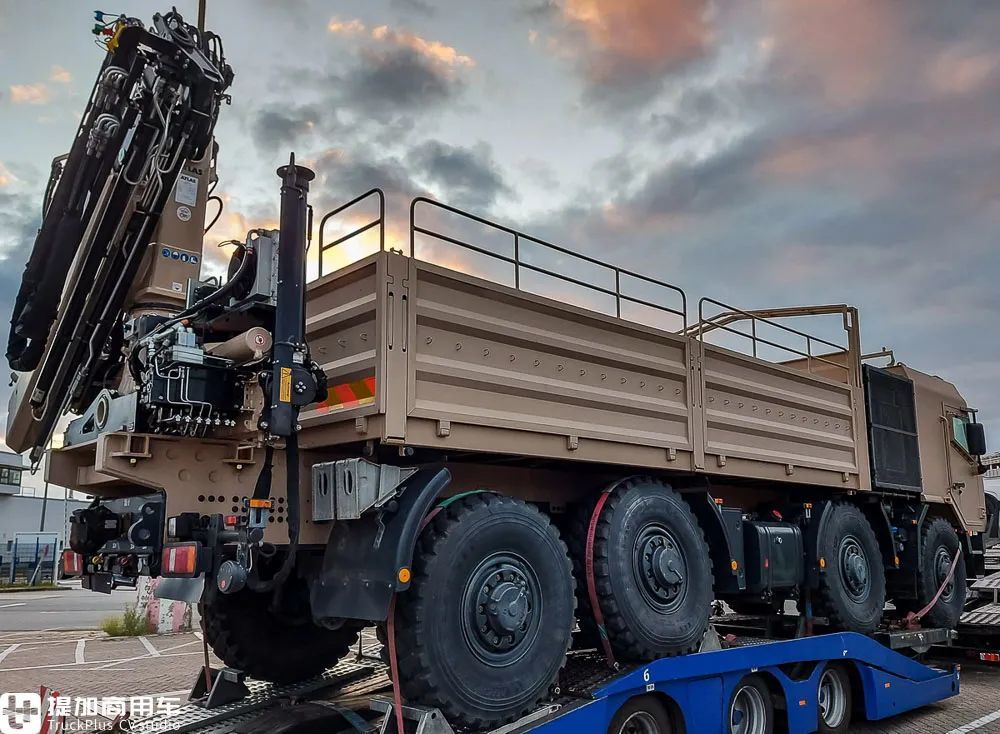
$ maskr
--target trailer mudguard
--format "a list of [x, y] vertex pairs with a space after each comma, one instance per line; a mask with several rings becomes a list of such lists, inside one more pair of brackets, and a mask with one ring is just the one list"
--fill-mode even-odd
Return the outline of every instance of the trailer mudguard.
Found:
[[359, 619], [369, 621], [383, 621], [387, 619], [389, 604], [394, 593], [408, 589], [410, 581], [410, 567], [416, 542], [425, 517], [451, 480], [451, 474], [446, 468], [434, 467], [421, 469], [403, 483], [399, 497], [377, 512], [370, 513], [357, 520], [334, 522], [326, 549], [321, 573], [312, 583], [310, 593], [312, 616], [317, 620]]

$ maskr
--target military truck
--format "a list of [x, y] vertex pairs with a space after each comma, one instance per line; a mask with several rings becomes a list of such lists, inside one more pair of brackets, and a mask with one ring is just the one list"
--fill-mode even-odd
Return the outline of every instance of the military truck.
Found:
[[[38, 461], [64, 413], [75, 415], [47, 459], [48, 480], [95, 496], [92, 506], [75, 514], [67, 568], [82, 574], [86, 588], [107, 592], [145, 575], [162, 577], [160, 595], [199, 602], [209, 644], [226, 663], [268, 680], [287, 681], [317, 673], [344, 656], [363, 626], [375, 624], [392, 651], [405, 697], [441, 709], [453, 724], [487, 726], [515, 719], [548, 693], [573, 642], [601, 646], [619, 659], [642, 660], [697, 651], [715, 599], [747, 612], [776, 614], [794, 600], [805, 619], [867, 634], [912, 611], [932, 626], [955, 626], [965, 598], [967, 578], [982, 574], [986, 514], [981, 476], [985, 437], [975, 412], [948, 381], [862, 351], [858, 309], [840, 304], [746, 311], [707, 297], [689, 305], [685, 292], [653, 272], [631, 272], [427, 198], [412, 201], [403, 247], [385, 246], [395, 231], [378, 188], [325, 214], [315, 228], [308, 200], [313, 172], [291, 161], [280, 169], [281, 227], [253, 229], [235, 249], [225, 279], [201, 279], [204, 215], [214, 171], [212, 127], [231, 75], [216, 38], [170, 13], [146, 31], [139, 22], [121, 20], [72, 150], [50, 182], [44, 220], [13, 315], [8, 356], [16, 379], [6, 441]], [[346, 265], [338, 253], [360, 240], [374, 251]], [[307, 279], [307, 249], [312, 249], [317, 277]]]

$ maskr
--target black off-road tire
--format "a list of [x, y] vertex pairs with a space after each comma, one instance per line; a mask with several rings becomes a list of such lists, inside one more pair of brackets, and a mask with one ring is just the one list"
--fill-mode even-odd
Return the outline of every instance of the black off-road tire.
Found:
[[817, 541], [817, 557], [826, 563], [820, 577], [816, 613], [829, 619], [831, 625], [843, 630], [869, 634], [878, 629], [881, 623], [886, 599], [886, 586], [883, 559], [874, 531], [862, 511], [853, 505], [839, 502], [829, 505], [821, 534]]
[[245, 589], [229, 596], [212, 589], [198, 606], [203, 622], [206, 641], [214, 652], [227, 666], [243, 670], [254, 678], [281, 683], [293, 682], [319, 674], [345, 657], [358, 640], [360, 623], [351, 622], [338, 629], [330, 630], [305, 621], [295, 623], [275, 615], [269, 608], [271, 593], [257, 593]]
[[395, 624], [401, 691], [406, 699], [439, 708], [453, 725], [485, 729], [516, 719], [533, 709], [555, 683], [569, 647], [575, 607], [572, 568], [565, 545], [549, 519], [533, 506], [514, 498], [481, 492], [454, 501], [437, 514], [421, 534], [414, 557], [412, 586], [397, 596]]
[[[596, 529], [594, 547], [595, 586], [608, 637], [616, 656], [628, 660], [648, 660], [697, 651], [708, 627], [713, 599], [713, 577], [708, 545], [696, 518], [687, 503], [669, 486], [651, 477], [626, 480], [613, 490], [602, 508]], [[570, 545], [574, 562], [582, 642], [596, 640], [596, 630], [586, 585], [585, 566], [586, 536], [594, 504], [579, 511], [572, 528]], [[657, 587], [656, 569], [647, 569], [644, 564], [656, 565], [643, 551], [652, 541], [663, 542], [659, 557], [671, 557], [663, 564], [680, 563], [678, 570], [683, 580], [679, 585]]]
[[[960, 540], [954, 527], [945, 518], [936, 518], [926, 523], [922, 531], [921, 556], [917, 573], [917, 599], [905, 603], [905, 609], [917, 611], [929, 604], [940, 587], [960, 546]], [[967, 581], [966, 560], [964, 556], [957, 563], [952, 581], [933, 608], [923, 617], [921, 624], [926, 627], [940, 627], [953, 629], [957, 626], [965, 605], [967, 593]]]

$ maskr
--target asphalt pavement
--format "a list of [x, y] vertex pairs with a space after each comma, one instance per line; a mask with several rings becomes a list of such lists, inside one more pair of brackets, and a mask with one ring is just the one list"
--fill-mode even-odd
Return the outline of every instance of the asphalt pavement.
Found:
[[65, 588], [61, 590], [0, 593], [0, 632], [53, 630], [98, 629], [103, 619], [123, 612], [126, 606], [135, 602], [136, 594], [134, 590], [117, 590], [108, 595], [93, 592], [81, 588], [79, 581], [61, 583]]

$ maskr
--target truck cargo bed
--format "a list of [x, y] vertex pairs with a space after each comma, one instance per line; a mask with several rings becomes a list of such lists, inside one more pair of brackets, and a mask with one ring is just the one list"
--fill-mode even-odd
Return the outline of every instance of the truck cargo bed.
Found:
[[[453, 455], [469, 452], [597, 463], [858, 489], [870, 489], [855, 311], [844, 306], [823, 313], [843, 313], [850, 344], [842, 352], [816, 356], [815, 347], [828, 343], [735, 308], [708, 318], [704, 312], [726, 304], [703, 298], [697, 324], [688, 326], [686, 298], [680, 289], [615, 269], [615, 290], [598, 290], [615, 302], [610, 314], [574, 305], [571, 291], [562, 300], [527, 292], [519, 268], [540, 269], [513, 258], [515, 288], [450, 268], [392, 251], [381, 251], [309, 283], [306, 337], [330, 379], [328, 400], [302, 414], [302, 446], [318, 450], [361, 441], [434, 449]], [[803, 350], [789, 349], [791, 361], [771, 362], [710, 342], [709, 337], [729, 332], [748, 339], [753, 349], [771, 342], [755, 334], [762, 323], [806, 338]], [[664, 286], [679, 305], [663, 306], [623, 294], [624, 275]], [[671, 317], [678, 328], [671, 331], [622, 317], [623, 306], [636, 306]], [[458, 244], [466, 244], [417, 227], [418, 231]], [[729, 325], [742, 320], [749, 331]]]

